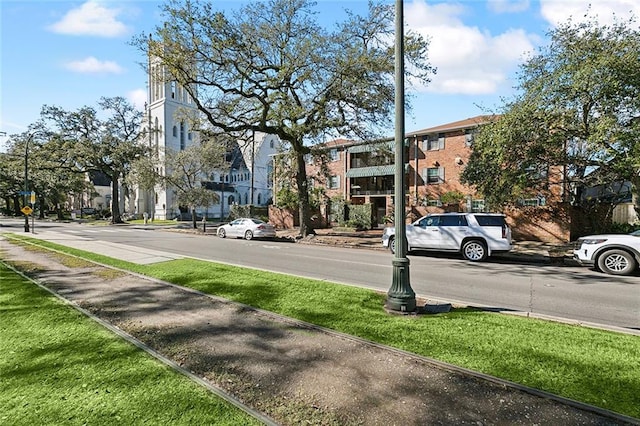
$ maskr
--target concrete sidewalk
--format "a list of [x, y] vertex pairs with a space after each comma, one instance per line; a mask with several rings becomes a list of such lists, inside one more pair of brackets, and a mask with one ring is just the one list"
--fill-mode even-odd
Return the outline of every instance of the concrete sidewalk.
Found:
[[162, 251], [103, 241], [96, 241], [89, 238], [81, 237], [77, 235], [47, 230], [41, 230], [28, 236], [31, 238], [39, 239], [82, 250], [118, 259], [140, 264], [149, 264], [177, 259], [182, 259], [184, 256]]

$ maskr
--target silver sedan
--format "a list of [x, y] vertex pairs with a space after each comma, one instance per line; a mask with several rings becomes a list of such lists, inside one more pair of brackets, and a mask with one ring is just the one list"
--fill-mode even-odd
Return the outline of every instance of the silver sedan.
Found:
[[276, 237], [276, 232], [275, 227], [271, 224], [258, 219], [248, 218], [238, 218], [227, 224], [220, 226], [217, 231], [217, 235], [221, 238], [229, 237], [242, 238], [249, 240], [256, 238], [272, 238]]

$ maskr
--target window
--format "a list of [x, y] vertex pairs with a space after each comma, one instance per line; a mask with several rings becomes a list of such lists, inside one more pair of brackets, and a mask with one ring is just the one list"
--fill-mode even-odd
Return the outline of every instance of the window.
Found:
[[230, 195], [228, 198], [228, 204], [231, 205], [233, 204], [235, 200], [233, 195]]
[[545, 206], [546, 204], [546, 198], [542, 196], [539, 197], [526, 199], [521, 199], [519, 202], [520, 205], [527, 207], [532, 207]]
[[181, 122], [180, 125], [180, 150], [184, 150], [186, 146], [185, 135], [185, 126], [184, 122]]
[[445, 143], [445, 138], [443, 133], [436, 135], [428, 135], [423, 137], [423, 150], [428, 151], [440, 150], [444, 149]]
[[270, 148], [273, 149], [274, 147], [274, 141], [272, 138], [270, 141]]
[[260, 205], [262, 204], [262, 197], [260, 193], [259, 193], [257, 197], [257, 204]]
[[452, 215], [450, 216], [441, 216], [440, 218], [440, 222], [439, 226], [468, 226], [467, 220], [465, 216], [461, 215]]
[[187, 136], [189, 141], [193, 140], [192, 139], [192, 132], [188, 132]]
[[422, 227], [433, 226], [439, 226], [440, 222], [440, 216], [428, 216], [424, 218], [419, 221], [418, 226]]
[[334, 148], [329, 151], [329, 156], [331, 161], [338, 161], [340, 157], [339, 154], [338, 150]]
[[472, 200], [471, 204], [471, 208], [472, 212], [481, 212], [485, 211], [485, 200], [481, 199], [476, 199], [478, 200]]
[[176, 127], [174, 124], [172, 132], [173, 136], [173, 137], [177, 137], [178, 135], [177, 125]]
[[176, 94], [176, 83], [175, 81], [171, 81], [170, 85], [171, 97], [173, 99], [175, 98]]
[[491, 215], [484, 216], [482, 215], [476, 215], [475, 217], [479, 225], [483, 226], [502, 227], [505, 223], [505, 219], [503, 216]]
[[340, 176], [331, 176], [329, 179], [329, 189], [336, 189], [340, 188]]
[[439, 184], [444, 182], [444, 168], [440, 167], [431, 168], [423, 169], [423, 179], [426, 184]]
[[442, 202], [438, 199], [429, 199], [424, 203], [423, 204], [430, 207], [440, 207], [442, 206]]

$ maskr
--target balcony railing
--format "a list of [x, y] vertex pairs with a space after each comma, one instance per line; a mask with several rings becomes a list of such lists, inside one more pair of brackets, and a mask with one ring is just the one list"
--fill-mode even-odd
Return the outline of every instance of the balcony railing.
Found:
[[351, 195], [391, 195], [395, 194], [393, 189], [381, 190], [369, 190], [355, 189], [351, 189]]

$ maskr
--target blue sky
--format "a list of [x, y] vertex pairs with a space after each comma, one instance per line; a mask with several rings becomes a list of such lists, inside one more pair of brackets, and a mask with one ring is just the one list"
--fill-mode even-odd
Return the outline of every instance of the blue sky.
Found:
[[[0, 131], [9, 135], [21, 132], [38, 119], [42, 105], [55, 105], [70, 110], [96, 105], [100, 97], [123, 96], [142, 109], [146, 98], [146, 75], [139, 63], [147, 61], [129, 44], [133, 36], [152, 32], [154, 27], [161, 24], [160, 1], [150, 0], [109, 1], [105, 0], [77, 1], [60, 1], [0, 0]], [[408, 0], [404, 2], [405, 21], [409, 27], [431, 38], [430, 61], [439, 71], [427, 87], [406, 87], [413, 97], [413, 109], [406, 119], [406, 131], [417, 130], [467, 118], [500, 108], [501, 99], [513, 96], [517, 67], [528, 55], [546, 42], [546, 33], [556, 25], [572, 17], [574, 21], [582, 20], [588, 11], [603, 23], [611, 23], [614, 15], [625, 18], [632, 14], [640, 17], [640, 2], [633, 0], [523, 0], [454, 1]], [[368, 3], [364, 0], [318, 0], [319, 19], [326, 26], [343, 19], [342, 10], [365, 11]], [[214, 1], [220, 9], [238, 8], [239, 1]], [[0, 151], [4, 150], [5, 136], [0, 136]]]

